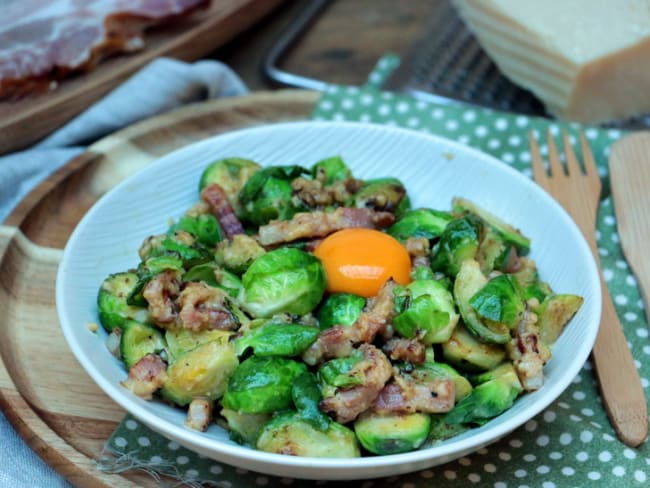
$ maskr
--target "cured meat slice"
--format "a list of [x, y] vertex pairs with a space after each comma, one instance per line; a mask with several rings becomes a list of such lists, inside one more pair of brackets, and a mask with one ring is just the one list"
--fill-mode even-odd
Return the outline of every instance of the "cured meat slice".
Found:
[[90, 69], [106, 56], [118, 52], [130, 52], [142, 49], [144, 45], [143, 32], [146, 28], [190, 12], [197, 8], [208, 4], [209, 0], [8, 0], [8, 4], [3, 4], [3, 14], [0, 18], [0, 99], [17, 98], [32, 92], [55, 87], [57, 81], [74, 72]]

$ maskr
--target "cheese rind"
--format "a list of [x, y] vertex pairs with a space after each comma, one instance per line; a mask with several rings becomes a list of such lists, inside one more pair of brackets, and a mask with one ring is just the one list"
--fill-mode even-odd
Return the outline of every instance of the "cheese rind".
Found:
[[532, 91], [546, 106], [550, 112], [560, 118], [591, 123], [618, 119], [650, 112], [650, 0], [546, 0], [542, 2], [535, 0], [454, 0], [455, 6], [480, 43], [504, 74], [516, 83]]

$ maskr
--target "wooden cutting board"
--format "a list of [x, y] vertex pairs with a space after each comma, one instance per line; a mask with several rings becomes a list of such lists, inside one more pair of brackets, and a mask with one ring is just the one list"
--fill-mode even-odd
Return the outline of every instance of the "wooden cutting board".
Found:
[[145, 486], [157, 486], [148, 475], [133, 473], [110, 475], [97, 471], [93, 461], [100, 453], [105, 441], [126, 413], [98, 388], [72, 355], [59, 328], [55, 306], [55, 283], [57, 268], [67, 239], [80, 219], [96, 200], [125, 177], [164, 154], [194, 141], [235, 129], [272, 122], [306, 119], [318, 98], [318, 93], [295, 90], [285, 90], [276, 92], [259, 92], [248, 96], [207, 102], [186, 107], [142, 122], [102, 139], [48, 178], [23, 199], [0, 228], [0, 407], [21, 436], [45, 461], [75, 485], [94, 488]]
[[146, 48], [139, 53], [115, 56], [102, 61], [93, 71], [62, 81], [56, 90], [11, 102], [0, 102], [0, 154], [23, 148], [36, 142], [62, 125], [127, 78], [141, 67], [158, 57], [167, 56], [188, 61], [196, 60], [210, 53], [252, 25], [283, 2], [283, 0], [213, 0], [209, 8], [195, 12], [189, 17], [171, 24], [148, 30], [145, 36]]

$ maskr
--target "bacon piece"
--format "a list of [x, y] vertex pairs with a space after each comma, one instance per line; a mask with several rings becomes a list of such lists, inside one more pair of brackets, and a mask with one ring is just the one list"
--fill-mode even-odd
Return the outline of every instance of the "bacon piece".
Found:
[[297, 213], [288, 221], [276, 220], [259, 227], [259, 242], [263, 245], [274, 245], [299, 239], [324, 237], [338, 230], [349, 228], [386, 228], [394, 222], [394, 214], [387, 212], [379, 212], [365, 208], [358, 208], [340, 207], [332, 212], [317, 211], [311, 212]]
[[295, 196], [311, 208], [321, 208], [335, 204], [344, 204], [349, 200], [350, 196], [358, 191], [363, 184], [363, 181], [352, 178], [337, 181], [330, 185], [325, 185], [324, 181], [325, 173], [317, 173], [316, 179], [308, 179], [300, 177], [293, 180], [291, 184]]
[[53, 88], [57, 81], [72, 73], [90, 69], [102, 59], [114, 53], [138, 51], [144, 47], [143, 32], [147, 28], [189, 13], [197, 8], [208, 4], [209, 0], [24, 0], [3, 2], [0, 24], [0, 98], [17, 98], [29, 93]]
[[338, 357], [347, 357], [351, 352], [354, 345], [363, 342], [368, 343], [372, 342], [378, 333], [385, 333], [395, 315], [393, 290], [396, 282], [390, 280], [385, 283], [376, 296], [369, 299], [364, 310], [360, 315], [355, 323], [350, 326], [338, 325], [323, 331], [318, 338], [303, 354], [302, 358], [307, 364], [314, 365], [325, 358]]
[[167, 366], [163, 360], [156, 354], [149, 353], [140, 359], [129, 371], [127, 379], [120, 384], [142, 398], [148, 400], [152, 399], [152, 394], [161, 387], [162, 387], [167, 378], [166, 370]]
[[220, 185], [214, 183], [205, 187], [201, 193], [201, 197], [209, 204], [211, 211], [218, 220], [226, 238], [230, 239], [235, 235], [244, 233], [243, 226], [235, 214], [234, 210], [229, 201], [226, 193]]
[[346, 423], [353, 420], [373, 403], [384, 386], [392, 376], [392, 368], [390, 362], [382, 352], [371, 344], [362, 344], [359, 348], [363, 355], [363, 359], [354, 365], [350, 372], [353, 376], [360, 375], [363, 379], [363, 383], [350, 388], [338, 389], [333, 396], [324, 398], [319, 404], [320, 411], [334, 415], [335, 420], [340, 423]]
[[379, 413], [413, 413], [417, 412], [428, 413], [441, 413], [450, 411], [454, 407], [455, 397], [455, 387], [453, 381], [449, 379], [431, 381], [424, 384], [418, 383], [399, 374], [394, 376], [394, 381], [386, 385], [379, 394], [372, 408]]
[[212, 419], [213, 404], [206, 399], [194, 399], [189, 404], [185, 422], [183, 423], [188, 427], [203, 432], [207, 429]]
[[231, 330], [238, 328], [239, 324], [226, 306], [226, 293], [221, 289], [209, 286], [202, 282], [189, 282], [181, 292], [176, 302], [179, 309], [178, 318], [178, 325], [184, 328], [192, 330], [210, 330], [214, 329]]
[[413, 268], [421, 266], [430, 267], [430, 247], [429, 240], [424, 237], [409, 237], [403, 244], [411, 258]]
[[180, 291], [180, 282], [177, 271], [171, 270], [165, 270], [152, 278], [145, 287], [142, 294], [148, 303], [148, 308], [151, 318], [158, 324], [163, 326], [176, 323], [177, 311], [174, 301], [177, 297]]
[[413, 364], [421, 364], [425, 361], [426, 351], [425, 345], [416, 339], [398, 338], [392, 338], [385, 343], [382, 349], [392, 360], [396, 360], [407, 361]]
[[516, 329], [514, 338], [506, 346], [508, 352], [523, 388], [527, 391], [533, 391], [542, 387], [544, 381], [543, 372], [543, 367], [550, 358], [551, 354], [550, 350], [541, 340], [537, 323], [537, 315], [529, 311], [525, 311]]

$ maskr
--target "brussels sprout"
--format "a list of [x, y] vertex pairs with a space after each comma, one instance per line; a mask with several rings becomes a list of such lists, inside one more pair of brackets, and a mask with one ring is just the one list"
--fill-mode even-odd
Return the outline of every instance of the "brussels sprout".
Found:
[[456, 276], [463, 261], [475, 258], [478, 249], [482, 226], [480, 220], [474, 216], [467, 216], [450, 221], [441, 235], [439, 240], [434, 246], [432, 250], [432, 269], [435, 271], [440, 271], [450, 276]]
[[516, 253], [514, 246], [504, 241], [503, 236], [492, 228], [488, 226], [487, 230], [480, 243], [475, 258], [479, 262], [482, 272], [487, 275], [495, 270], [500, 271], [504, 271], [512, 252]]
[[351, 197], [350, 205], [359, 208], [370, 208], [375, 210], [392, 212], [399, 217], [410, 208], [410, 200], [407, 194], [406, 189], [399, 179], [389, 177], [366, 180], [360, 190]]
[[475, 371], [488, 370], [495, 367], [502, 362], [505, 357], [505, 350], [501, 344], [490, 344], [481, 342], [460, 323], [455, 329], [450, 339], [446, 342], [442, 344], [442, 350], [445, 361], [462, 371], [472, 372]]
[[254, 260], [266, 252], [264, 248], [253, 238], [244, 234], [236, 234], [232, 239], [218, 242], [214, 256], [214, 259], [217, 264], [238, 275], [240, 275], [245, 272]]
[[343, 325], [348, 326], [354, 324], [365, 307], [366, 302], [365, 298], [351, 293], [334, 293], [327, 297], [324, 302], [319, 308], [316, 316], [319, 322], [319, 326], [322, 331], [336, 325]]
[[179, 221], [171, 226], [168, 233], [172, 235], [180, 230], [184, 231], [194, 236], [199, 243], [208, 247], [213, 247], [215, 244], [223, 239], [223, 233], [219, 223], [215, 216], [211, 214], [202, 214], [194, 216], [184, 215]]
[[452, 199], [452, 206], [455, 212], [462, 213], [469, 213], [478, 216], [490, 226], [496, 230], [502, 235], [505, 242], [509, 243], [515, 246], [521, 255], [526, 255], [530, 249], [530, 240], [522, 234], [520, 230], [515, 228], [494, 215], [481, 208], [474, 203], [466, 199], [459, 197]]
[[175, 360], [167, 369], [167, 378], [161, 390], [163, 397], [181, 406], [188, 405], [194, 398], [205, 398], [212, 401], [221, 397], [226, 389], [229, 379], [238, 368], [238, 359], [231, 344], [227, 341], [227, 335], [219, 339], [204, 343], [179, 356]]
[[446, 414], [445, 422], [449, 424], [469, 423], [474, 424], [483, 424], [488, 420], [500, 414], [512, 406], [515, 400], [523, 390], [522, 386], [514, 370], [510, 364], [511, 368], [507, 370], [500, 368], [498, 374], [488, 375], [486, 381], [476, 386], [470, 395], [456, 405], [453, 410]]
[[226, 420], [230, 437], [231, 439], [240, 444], [246, 444], [254, 447], [261, 430], [271, 418], [271, 414], [257, 414], [243, 413], [224, 408], [220, 413]]
[[240, 277], [220, 267], [213, 262], [195, 266], [191, 268], [184, 274], [182, 278], [184, 282], [193, 282], [202, 281], [208, 285], [220, 288], [227, 292], [231, 297], [236, 298], [243, 288]]
[[431, 442], [440, 441], [454, 437], [468, 430], [470, 427], [464, 424], [448, 424], [445, 420], [446, 414], [431, 414], [431, 425], [427, 441]]
[[420, 280], [432, 280], [436, 278], [432, 270], [429, 266], [414, 266], [411, 272], [411, 278], [413, 281]]
[[456, 311], [452, 295], [443, 284], [435, 280], [416, 280], [402, 288], [403, 292], [409, 295], [408, 306], [392, 320], [394, 328], [401, 336], [409, 338], [417, 338], [426, 345], [445, 342], [449, 339], [459, 319], [459, 315]]
[[296, 213], [304, 209], [302, 205], [294, 203], [292, 198], [293, 194], [291, 183], [293, 179], [309, 171], [299, 166], [271, 166], [258, 171], [249, 179], [239, 193], [239, 202], [242, 207], [242, 217], [245, 221], [258, 226], [263, 225], [272, 220], [288, 220]]
[[566, 294], [554, 294], [546, 297], [538, 309], [538, 315], [539, 319], [537, 323], [539, 329], [542, 342], [548, 345], [554, 344], [567, 324], [579, 309], [584, 301], [582, 297], [576, 295]]
[[360, 456], [360, 451], [356, 436], [353, 431], [344, 426], [334, 422], [330, 422], [328, 428], [324, 431], [320, 431], [311, 424], [303, 419], [298, 412], [285, 412], [273, 418], [262, 430], [258, 438], [256, 446], [260, 451], [289, 455], [328, 458], [352, 458]]
[[397, 414], [380, 414], [366, 411], [354, 421], [354, 430], [359, 441], [364, 448], [370, 452], [381, 455], [395, 454], [412, 451], [419, 448], [426, 440], [429, 434], [431, 420], [429, 415], [421, 413]]
[[546, 283], [540, 280], [536, 264], [533, 260], [525, 257], [519, 258], [519, 266], [516, 272], [512, 273], [523, 291], [523, 298], [527, 300], [534, 298], [541, 302], [543, 301], [546, 296], [552, 293], [551, 287]]
[[182, 270], [183, 266], [183, 262], [176, 253], [167, 253], [150, 257], [141, 262], [136, 272], [139, 278], [137, 284], [129, 294], [127, 298], [127, 304], [132, 305], [145, 307], [149, 306], [147, 300], [143, 297], [142, 292], [151, 279], [163, 271], [168, 270]]
[[340, 156], [334, 156], [320, 161], [314, 164], [311, 169], [311, 174], [312, 178], [320, 180], [326, 185], [332, 185], [334, 182], [346, 180], [352, 177], [351, 171]]
[[291, 323], [268, 323], [252, 330], [234, 341], [235, 352], [240, 355], [249, 348], [253, 349], [255, 355], [260, 357], [267, 356], [296, 356], [300, 354], [310, 346], [316, 339], [319, 333], [319, 329], [311, 326]]
[[216, 329], [208, 330], [193, 330], [181, 328], [174, 328], [165, 330], [165, 340], [167, 344], [167, 350], [172, 362], [187, 352], [207, 342], [220, 341], [227, 341], [233, 332]]
[[228, 382], [228, 388], [222, 400], [223, 407], [246, 413], [270, 413], [290, 407], [292, 403], [291, 391], [292, 385], [296, 378], [306, 370], [305, 364], [281, 357], [262, 357], [252, 356], [240, 364]]
[[120, 355], [128, 370], [138, 362], [141, 358], [150, 353], [157, 354], [166, 350], [166, 343], [161, 332], [155, 327], [132, 320], [126, 320], [122, 327], [122, 333], [120, 337]]
[[319, 410], [319, 403], [322, 399], [322, 393], [313, 374], [309, 372], [305, 372], [296, 378], [292, 386], [291, 393], [293, 402], [302, 419], [307, 422], [320, 431], [326, 431], [331, 421], [328, 416]]
[[511, 330], [517, 326], [525, 309], [525, 305], [521, 297], [521, 291], [515, 277], [504, 274], [495, 277], [489, 280], [486, 285], [473, 295], [469, 301], [470, 306], [474, 309], [479, 316], [491, 323], [497, 323], [506, 325]]
[[422, 364], [415, 366], [412, 371], [405, 374], [410, 377], [417, 383], [423, 383], [438, 380], [450, 379], [454, 382], [455, 388], [455, 401], [458, 402], [470, 394], [472, 390], [472, 386], [468, 379], [463, 376], [448, 364], [429, 361], [427, 361]]
[[401, 241], [405, 241], [410, 237], [424, 237], [430, 240], [438, 238], [442, 233], [449, 222], [454, 218], [447, 212], [440, 211], [426, 208], [420, 208], [407, 211], [402, 214], [396, 222], [387, 229], [388, 234]]
[[[511, 338], [510, 334], [510, 330], [506, 324], [488, 321], [484, 322], [470, 303], [473, 297], [483, 289], [487, 285], [488, 281], [481, 271], [478, 262], [472, 259], [463, 262], [456, 278], [454, 285], [454, 293], [458, 306], [461, 315], [467, 328], [483, 342], [503, 344], [509, 342]], [[478, 302], [482, 301], [479, 294]]]
[[127, 303], [127, 299], [137, 285], [139, 279], [136, 273], [128, 272], [122, 272], [109, 275], [102, 283], [99, 288], [97, 298], [99, 321], [106, 331], [110, 332], [115, 328], [122, 328], [126, 319], [132, 319], [142, 322], [148, 322], [148, 312], [145, 307], [131, 306]]
[[250, 160], [239, 158], [225, 158], [214, 162], [205, 168], [199, 180], [199, 193], [206, 187], [216, 182], [223, 189], [227, 196], [230, 204], [239, 217], [242, 212], [239, 203], [239, 192], [251, 176], [257, 172], [260, 168], [259, 164]]
[[306, 252], [291, 248], [278, 248], [259, 257], [255, 260], [243, 275], [242, 282], [244, 289], [244, 306], [254, 317], [269, 317], [278, 313], [286, 313], [301, 315], [311, 312], [320, 301], [324, 293], [326, 284], [324, 269], [320, 261], [312, 255]]
[[318, 371], [319, 378], [327, 385], [339, 388], [346, 388], [358, 385], [363, 384], [364, 380], [364, 376], [362, 371], [353, 370], [354, 366], [358, 363], [363, 360], [363, 356], [362, 352], [358, 350], [354, 350], [350, 356], [340, 358], [332, 359], [322, 364]]
[[190, 234], [184, 231], [180, 230], [172, 234], [166, 236], [160, 243], [158, 247], [154, 247], [148, 257], [153, 257], [170, 254], [176, 254], [182, 261], [184, 269], [200, 264], [211, 261], [213, 258], [212, 252], [206, 247], [200, 243]]

